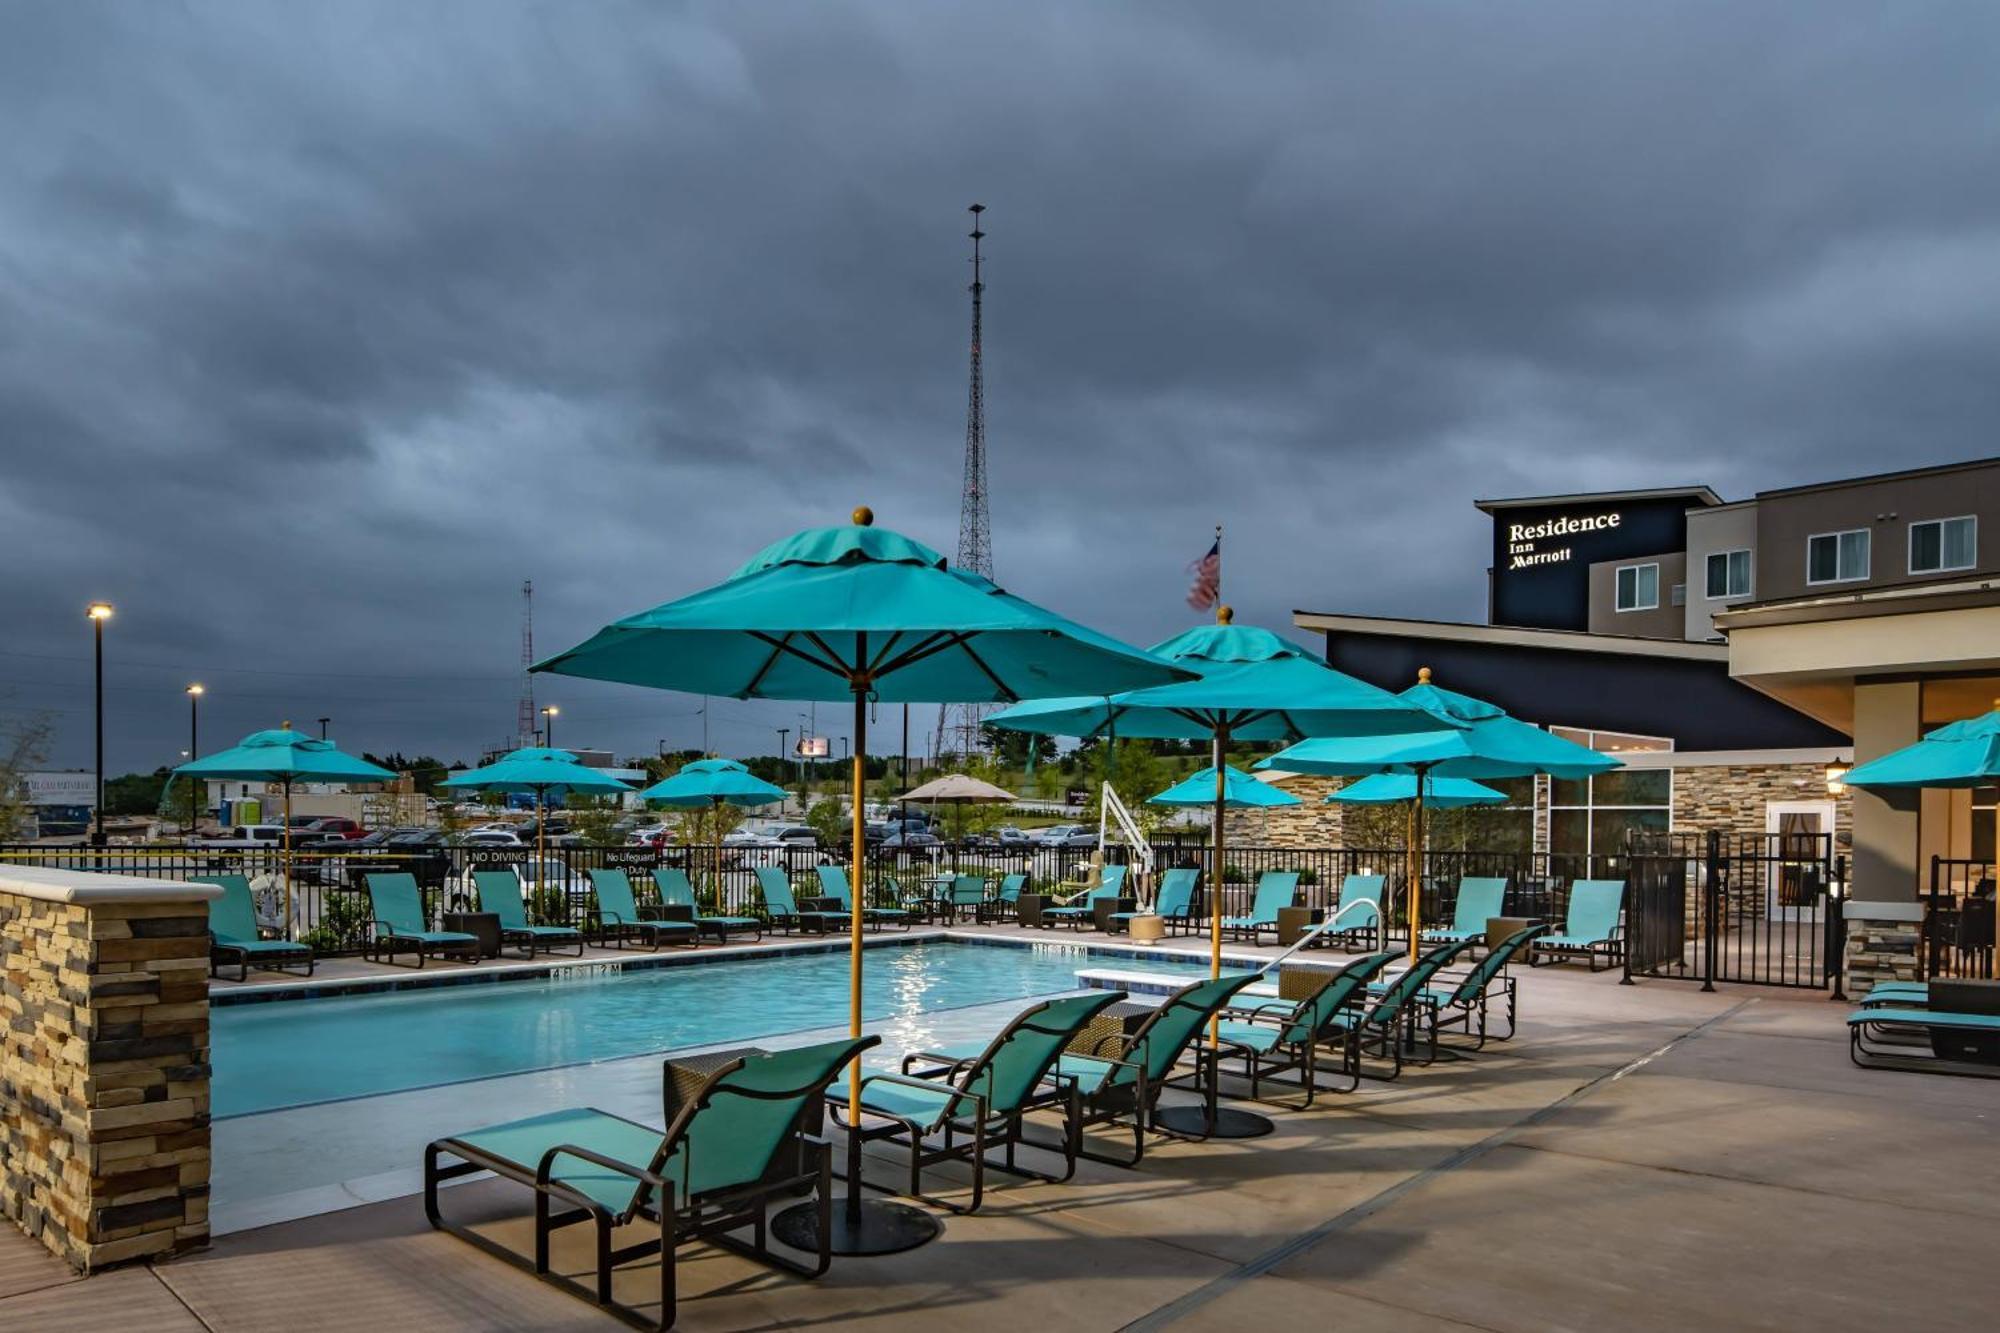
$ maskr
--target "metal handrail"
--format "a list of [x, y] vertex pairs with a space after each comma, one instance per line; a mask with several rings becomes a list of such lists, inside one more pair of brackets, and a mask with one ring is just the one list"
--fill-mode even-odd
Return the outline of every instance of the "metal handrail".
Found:
[[1150, 898], [1152, 882], [1153, 856], [1150, 840], [1143, 835], [1129, 811], [1110, 784], [1104, 783], [1102, 789], [1102, 799], [1100, 805], [1100, 848], [1106, 841], [1107, 822], [1114, 817], [1129, 844], [1144, 886]]
[[1282, 953], [1258, 970], [1257, 975], [1263, 975], [1284, 962], [1297, 952], [1305, 947], [1317, 936], [1338, 924], [1341, 918], [1350, 911], [1365, 907], [1374, 907], [1380, 913], [1380, 904], [1363, 899], [1339, 907], [1333, 914], [1311, 928]]

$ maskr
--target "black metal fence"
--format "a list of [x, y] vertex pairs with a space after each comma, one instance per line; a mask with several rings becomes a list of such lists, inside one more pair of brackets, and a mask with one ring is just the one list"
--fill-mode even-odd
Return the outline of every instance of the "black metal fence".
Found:
[[1705, 833], [1648, 834], [1631, 843], [1627, 906], [1627, 975], [1698, 981], [1708, 990], [1720, 982], [1834, 990], [1839, 995], [1845, 948], [1844, 900], [1845, 860], [1835, 854], [1831, 835], [1816, 833], [1738, 833], [1711, 830]]
[[[587, 925], [596, 906], [590, 870], [616, 867], [626, 870], [642, 903], [651, 895], [650, 872], [657, 866], [685, 869], [705, 910], [738, 915], [763, 914], [757, 867], [779, 866], [804, 897], [817, 894], [816, 866], [845, 863], [841, 854], [803, 845], [779, 848], [647, 847], [552, 847], [539, 858], [532, 847], [429, 847], [394, 851], [333, 849], [295, 852], [288, 894], [282, 854], [277, 848], [211, 849], [164, 843], [145, 845], [0, 845], [0, 862], [183, 880], [237, 872], [251, 879], [261, 925], [271, 934], [304, 940], [326, 955], [360, 952], [368, 942], [367, 874], [401, 870], [417, 880], [430, 921], [475, 904], [473, 871], [507, 866], [520, 873], [530, 917], [543, 924]], [[1576, 878], [1623, 878], [1631, 866], [1626, 856], [1431, 851], [1425, 857], [1420, 909], [1426, 922], [1451, 921], [1462, 877], [1495, 876], [1507, 879], [1506, 915], [1560, 921], [1566, 913], [1569, 883]], [[1222, 890], [1224, 915], [1248, 914], [1259, 877], [1268, 870], [1299, 873], [1299, 903], [1330, 913], [1337, 905], [1343, 882], [1354, 873], [1385, 876], [1384, 908], [1393, 929], [1406, 917], [1407, 875], [1403, 849], [1232, 847], [1227, 848]], [[1092, 854], [1089, 848], [960, 849], [956, 848], [871, 850], [864, 879], [868, 901], [886, 906], [938, 875], [976, 874], [996, 882], [1008, 874], [1027, 874], [1029, 889], [1059, 893], [1080, 887]], [[1209, 866], [1207, 844], [1180, 838], [1159, 841], [1153, 848], [1155, 870]], [[1208, 913], [1206, 873], [1195, 911]], [[1113, 848], [1108, 860], [1123, 860], [1126, 849]]]
[[1992, 862], [1932, 857], [1919, 948], [1919, 975], [1923, 978], [1986, 978], [1994, 976], [1996, 893]]

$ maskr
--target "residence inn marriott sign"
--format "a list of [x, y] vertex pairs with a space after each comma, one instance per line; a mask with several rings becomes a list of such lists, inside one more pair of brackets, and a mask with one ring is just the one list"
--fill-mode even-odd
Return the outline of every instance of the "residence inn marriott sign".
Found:
[[1589, 630], [1590, 567], [1595, 564], [1685, 552], [1687, 510], [1718, 504], [1720, 498], [1703, 486], [1613, 493], [1483, 501], [1478, 506], [1493, 518], [1492, 555], [1489, 570], [1489, 624], [1582, 631]]

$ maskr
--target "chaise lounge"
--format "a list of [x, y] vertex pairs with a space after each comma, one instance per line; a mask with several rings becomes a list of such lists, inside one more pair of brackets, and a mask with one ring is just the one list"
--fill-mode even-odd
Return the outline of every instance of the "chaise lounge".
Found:
[[1279, 909], [1294, 905], [1300, 876], [1298, 872], [1282, 871], [1266, 871], [1259, 880], [1249, 915], [1224, 918], [1222, 924], [1225, 933], [1249, 937], [1254, 944], [1259, 934], [1266, 930], [1277, 933]]
[[518, 874], [512, 869], [474, 871], [472, 875], [481, 910], [492, 913], [497, 916], [502, 942], [523, 948], [529, 960], [535, 956], [538, 949], [547, 951], [553, 947], [573, 945], [577, 956], [583, 954], [584, 940], [581, 932], [571, 927], [532, 924], [527, 919]]
[[253, 895], [246, 875], [230, 873], [206, 877], [193, 882], [212, 884], [222, 889], [222, 894], [208, 903], [208, 927], [210, 938], [210, 976], [218, 976], [218, 968], [232, 961], [239, 967], [238, 982], [247, 982], [247, 973], [253, 961], [259, 970], [285, 971], [303, 962], [306, 976], [312, 976], [317, 962], [312, 947], [287, 940], [266, 940], [259, 936]]
[[1420, 942], [1425, 945], [1457, 942], [1486, 936], [1488, 919], [1504, 915], [1504, 900], [1509, 880], [1503, 877], [1479, 877], [1466, 876], [1460, 878], [1452, 927], [1421, 930]]
[[802, 911], [795, 902], [786, 872], [778, 866], [760, 866], [754, 870], [764, 899], [765, 909], [772, 927], [788, 932], [803, 927], [809, 927], [816, 933], [848, 929], [852, 915], [845, 911], [814, 910]]
[[599, 940], [622, 947], [629, 941], [642, 942], [656, 952], [663, 942], [698, 947], [701, 935], [693, 922], [645, 919], [640, 915], [629, 876], [622, 868], [599, 868], [587, 870], [596, 895], [595, 924]]
[[1577, 880], [1572, 883], [1564, 931], [1544, 935], [1535, 941], [1529, 960], [1531, 967], [1582, 955], [1593, 972], [1598, 971], [1598, 958], [1607, 958], [1607, 965], [1615, 965], [1624, 955], [1622, 916], [1625, 882], [1621, 880]]
[[726, 942], [731, 934], [751, 933], [754, 941], [761, 939], [764, 923], [760, 918], [747, 916], [699, 914], [692, 885], [685, 871], [679, 868], [661, 867], [651, 872], [662, 906], [686, 910], [698, 933], [713, 934], [719, 942]]
[[478, 962], [480, 941], [470, 933], [429, 930], [416, 880], [409, 872], [371, 872], [364, 875], [373, 913], [370, 960], [394, 964], [394, 954], [399, 951], [415, 952], [420, 970], [431, 955], [457, 956], [462, 962]]

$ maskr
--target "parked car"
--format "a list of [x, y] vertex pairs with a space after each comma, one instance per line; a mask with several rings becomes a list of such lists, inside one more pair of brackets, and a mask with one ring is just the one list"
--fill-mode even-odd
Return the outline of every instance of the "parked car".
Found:
[[912, 853], [934, 858], [942, 852], [943, 844], [939, 838], [927, 832], [904, 831], [892, 834], [879, 844], [877, 849], [885, 854]]
[[458, 838], [459, 846], [507, 846], [511, 847], [524, 845], [523, 839], [512, 830], [485, 830], [465, 833]]
[[235, 825], [213, 836], [190, 838], [187, 845], [194, 847], [220, 849], [267, 849], [282, 846], [285, 837], [286, 825], [269, 824]]
[[990, 830], [966, 834], [958, 843], [964, 850], [983, 851], [1023, 851], [1031, 849], [1036, 843], [1025, 831], [1009, 825]]
[[1043, 848], [1096, 848], [1099, 840], [1097, 830], [1087, 825], [1075, 824], [1059, 824], [1045, 829], [1035, 841], [1035, 846]]
[[368, 832], [357, 820], [341, 817], [322, 817], [313, 820], [305, 826], [311, 832], [330, 835], [346, 840], [358, 840]]

